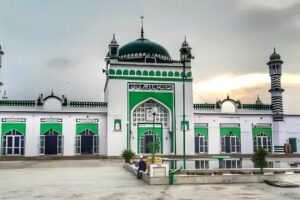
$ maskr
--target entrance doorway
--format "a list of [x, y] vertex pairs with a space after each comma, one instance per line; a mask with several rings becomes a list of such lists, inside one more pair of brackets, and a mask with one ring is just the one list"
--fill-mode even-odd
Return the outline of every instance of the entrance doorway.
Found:
[[[151, 153], [152, 148], [156, 148], [156, 153], [160, 152], [160, 140], [158, 136], [159, 135], [157, 135], [151, 131], [148, 131], [141, 136], [140, 141], [140, 153]], [[156, 142], [156, 144], [153, 144], [153, 142]], [[156, 145], [156, 147], [153, 146]]]
[[24, 155], [24, 136], [19, 132], [15, 130], [11, 130], [11, 131], [4, 135], [3, 138], [3, 155]]
[[80, 133], [81, 134], [76, 136], [76, 154], [97, 154], [98, 152], [99, 147], [98, 146], [98, 135], [92, 131], [87, 129], [83, 131]]
[[59, 134], [59, 133], [52, 129], [50, 129], [50, 130], [44, 133], [44, 135], [41, 135], [40, 138], [40, 154], [45, 155], [60, 155], [62, 154], [63, 142], [63, 136]]

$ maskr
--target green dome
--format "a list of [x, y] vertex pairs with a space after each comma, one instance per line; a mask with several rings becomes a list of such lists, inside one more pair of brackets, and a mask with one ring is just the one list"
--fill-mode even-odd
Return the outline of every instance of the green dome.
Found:
[[166, 62], [171, 60], [171, 58], [167, 50], [162, 46], [158, 44], [147, 39], [141, 38], [122, 46], [119, 50], [119, 57], [122, 61], [123, 60], [144, 61], [147, 58], [152, 58], [156, 60], [156, 62]]

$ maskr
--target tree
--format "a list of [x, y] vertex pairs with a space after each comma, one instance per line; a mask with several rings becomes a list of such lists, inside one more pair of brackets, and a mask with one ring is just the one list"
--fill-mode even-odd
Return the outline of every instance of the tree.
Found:
[[155, 161], [155, 155], [158, 150], [159, 152], [160, 145], [159, 147], [159, 142], [149, 142], [148, 145], [149, 150], [150, 148], [151, 158], [151, 163], [153, 164]]
[[255, 167], [259, 167], [260, 169], [260, 173], [263, 174], [264, 172], [263, 173], [263, 168], [265, 168], [267, 166], [266, 157], [268, 153], [264, 148], [258, 148], [253, 155], [252, 160], [254, 163]]

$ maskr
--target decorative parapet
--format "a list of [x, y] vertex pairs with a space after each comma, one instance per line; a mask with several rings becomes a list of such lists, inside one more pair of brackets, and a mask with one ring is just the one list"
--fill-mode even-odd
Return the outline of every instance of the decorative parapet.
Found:
[[[238, 109], [245, 110], [271, 110], [272, 108], [272, 106], [267, 104], [240, 104], [238, 107]], [[220, 109], [220, 106], [217, 104], [210, 104], [206, 103], [204, 104], [193, 104], [193, 108], [196, 110], [213, 110]]]
[[19, 106], [34, 107], [36, 104], [36, 102], [32, 100], [0, 100], [0, 106]]
[[82, 102], [74, 101], [70, 101], [69, 106], [72, 107], [94, 107], [107, 108], [107, 102]]
[[272, 109], [272, 105], [264, 104], [241, 104], [241, 109], [248, 110], [270, 110]]
[[216, 104], [210, 104], [204, 103], [206, 104], [193, 104], [194, 109], [197, 110], [213, 110], [217, 109]]

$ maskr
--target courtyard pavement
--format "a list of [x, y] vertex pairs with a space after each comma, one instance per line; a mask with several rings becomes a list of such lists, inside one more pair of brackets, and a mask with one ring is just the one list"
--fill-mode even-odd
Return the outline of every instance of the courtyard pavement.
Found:
[[[179, 199], [185, 200], [192, 199], [203, 199], [207, 200], [216, 199], [228, 200], [243, 199], [278, 200], [287, 199], [300, 199], [300, 188], [278, 188], [263, 184], [227, 184], [197, 185], [151, 186], [136, 178], [130, 173], [124, 170], [122, 166], [122, 160], [60, 160], [58, 161], [0, 161], [0, 199], [20, 199], [24, 200], [29, 199], [79, 199], [91, 199], [95, 200], [100, 199], [110, 199], [108, 200], [120, 199], [124, 200], [131, 199], [141, 199], [145, 200], [152, 199], [160, 200]], [[300, 184], [300, 175], [291, 175], [288, 180]]]

